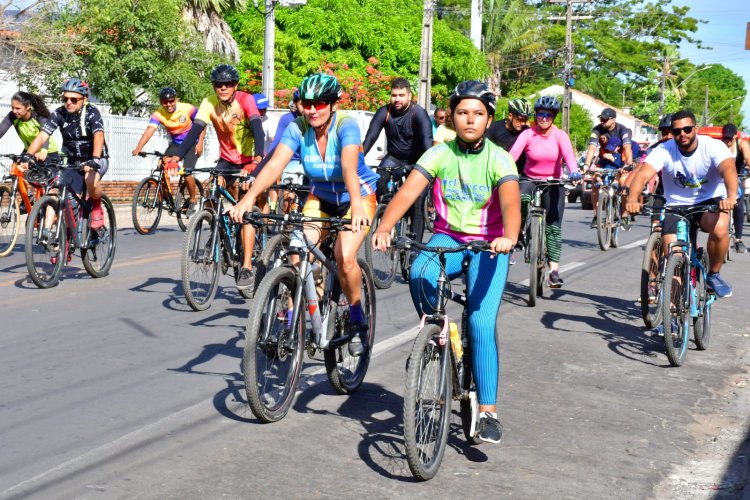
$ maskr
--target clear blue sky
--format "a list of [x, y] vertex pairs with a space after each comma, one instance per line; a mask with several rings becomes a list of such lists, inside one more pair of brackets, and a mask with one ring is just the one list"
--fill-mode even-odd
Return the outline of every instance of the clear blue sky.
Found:
[[750, 19], [750, 1], [746, 0], [673, 0], [672, 5], [689, 6], [691, 16], [708, 22], [701, 24], [697, 33], [694, 37], [714, 50], [701, 50], [692, 45], [679, 47], [681, 57], [688, 59], [695, 64], [708, 64], [719, 63], [730, 69], [743, 78], [748, 95], [744, 101], [742, 109], [744, 116], [744, 127], [750, 130], [750, 50], [744, 50], [746, 27]]

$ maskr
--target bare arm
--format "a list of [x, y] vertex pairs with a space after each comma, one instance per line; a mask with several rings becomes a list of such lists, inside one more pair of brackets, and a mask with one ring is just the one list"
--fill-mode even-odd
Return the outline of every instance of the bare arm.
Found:
[[388, 204], [384, 214], [373, 237], [373, 247], [384, 250], [390, 245], [390, 232], [397, 222], [406, 213], [416, 200], [429, 184], [429, 180], [420, 172], [415, 169], [408, 176], [406, 181], [398, 190], [395, 196]]
[[134, 156], [138, 155], [154, 134], [157, 128], [152, 126], [147, 126], [146, 130], [145, 130], [140, 139], [136, 147], [131, 154]]
[[591, 167], [591, 163], [595, 155], [596, 151], [596, 145], [592, 144], [589, 144], [586, 154], [585, 167], [587, 169]]
[[44, 144], [46, 144], [50, 136], [46, 133], [42, 131], [40, 132], [31, 143], [27, 149], [27, 153], [30, 155], [33, 155], [39, 151]]
[[497, 238], [491, 242], [491, 247], [493, 251], [500, 253], [508, 253], [513, 250], [520, 232], [521, 222], [521, 206], [519, 181], [507, 181], [501, 184], [499, 190], [504, 231], [503, 237]]
[[626, 204], [626, 210], [632, 214], [638, 213], [641, 209], [640, 196], [645, 184], [657, 173], [656, 169], [651, 165], [649, 163], [643, 162], [637, 170], [630, 176], [629, 191]]
[[293, 156], [293, 152], [287, 145], [280, 143], [277, 147], [271, 159], [265, 165], [252, 184], [247, 192], [241, 199], [229, 212], [231, 219], [236, 222], [242, 222], [243, 214], [253, 208], [256, 198], [267, 190], [280, 177], [282, 172]]
[[719, 205], [722, 210], [731, 210], [737, 202], [737, 199], [739, 186], [735, 162], [734, 158], [730, 157], [720, 163], [718, 169], [720, 174], [724, 181], [727, 191], [727, 199], [721, 201]]
[[633, 160], [633, 157], [632, 148], [631, 144], [627, 144], [623, 146], [622, 153], [622, 157], [623, 165], [628, 165], [632, 164]]
[[750, 168], [750, 143], [744, 140], [740, 140], [738, 144], [739, 144], [739, 148], [743, 155], [744, 159], [745, 167]]
[[358, 172], [359, 156], [359, 146], [355, 144], [351, 144], [342, 148], [341, 155], [342, 170], [345, 184], [350, 197], [352, 225], [352, 232], [357, 233], [361, 230], [366, 230], [370, 223], [365, 214], [362, 202]]

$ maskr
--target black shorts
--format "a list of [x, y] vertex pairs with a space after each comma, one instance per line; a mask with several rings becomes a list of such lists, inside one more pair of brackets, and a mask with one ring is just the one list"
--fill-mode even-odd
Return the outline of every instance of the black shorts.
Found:
[[235, 182], [236, 182], [240, 179], [234, 175], [228, 175], [231, 174], [238, 174], [243, 168], [245, 164], [236, 164], [228, 161], [224, 159], [219, 159], [215, 167], [217, 173], [221, 174], [225, 181], [225, 185], [228, 187], [233, 186]]
[[[662, 234], [677, 234], [677, 223], [680, 219], [676, 214], [666, 213], [662, 225]], [[700, 228], [700, 221], [705, 212], [698, 212], [687, 218], [690, 225], [691, 234], [691, 238], [694, 239], [698, 228]], [[692, 205], [675, 205], [670, 208], [684, 208], [700, 206], [708, 206], [716, 204], [720, 202], [723, 198], [717, 197]]]
[[[195, 153], [195, 147], [191, 147], [185, 155], [183, 159], [183, 168], [186, 174], [191, 174], [197, 163], [198, 159], [197, 155]], [[167, 156], [174, 156], [177, 152], [181, 146], [171, 141], [169, 145], [164, 153]]]

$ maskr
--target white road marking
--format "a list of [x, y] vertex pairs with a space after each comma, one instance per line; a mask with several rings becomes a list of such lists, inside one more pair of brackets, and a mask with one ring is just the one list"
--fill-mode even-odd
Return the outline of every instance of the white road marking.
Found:
[[[574, 269], [581, 266], [587, 264], [583, 262], [571, 262], [560, 266], [559, 272], [563, 272]], [[528, 286], [530, 279], [525, 279], [517, 284], [524, 286]]]

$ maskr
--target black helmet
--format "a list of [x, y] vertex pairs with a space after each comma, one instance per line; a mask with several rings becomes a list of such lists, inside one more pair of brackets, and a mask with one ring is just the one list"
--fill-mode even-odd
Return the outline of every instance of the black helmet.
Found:
[[671, 129], [672, 115], [673, 114], [667, 114], [660, 118], [658, 127], [660, 130], [663, 129]]
[[452, 113], [460, 101], [467, 98], [478, 99], [484, 104], [488, 111], [489, 115], [493, 116], [495, 113], [495, 108], [496, 100], [495, 96], [485, 83], [475, 80], [468, 80], [458, 84], [455, 88], [450, 96], [449, 105]]
[[159, 99], [162, 100], [168, 100], [173, 99], [177, 97], [177, 92], [174, 88], [170, 87], [165, 87], [160, 90], [159, 95]]
[[212, 71], [210, 77], [212, 83], [222, 83], [239, 82], [240, 76], [237, 70], [233, 66], [226, 64], [218, 64]]
[[553, 96], [544, 95], [538, 98], [534, 104], [534, 110], [537, 111], [541, 109], [551, 110], [556, 113], [560, 111], [560, 104], [558, 100]]

